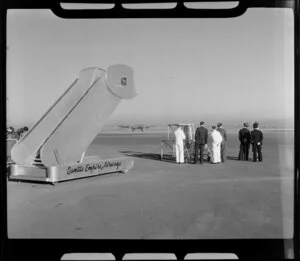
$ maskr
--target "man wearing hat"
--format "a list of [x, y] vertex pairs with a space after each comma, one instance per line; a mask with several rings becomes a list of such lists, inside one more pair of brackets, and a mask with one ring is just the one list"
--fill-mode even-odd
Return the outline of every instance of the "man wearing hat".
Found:
[[248, 123], [244, 123], [244, 127], [243, 128], [239, 130], [240, 152], [239, 150], [239, 153], [238, 160], [244, 160], [248, 161], [249, 151], [251, 139], [251, 135], [249, 130], [248, 129], [249, 125]]
[[257, 122], [256, 121], [253, 125], [253, 129], [251, 132], [251, 139], [253, 155], [253, 162], [256, 162], [257, 160], [257, 155], [259, 160], [261, 163], [263, 159], [262, 156], [262, 151], [261, 153], [262, 148], [263, 134], [261, 130], [260, 131], [259, 126]]
[[227, 139], [227, 135], [225, 129], [223, 127], [222, 123], [218, 123], [217, 126], [217, 131], [219, 131], [222, 137], [221, 148], [221, 162], [225, 162], [225, 156], [226, 158], [225, 149]]
[[208, 136], [208, 131], [204, 126], [205, 123], [202, 120], [200, 123], [200, 128], [199, 126], [196, 130], [195, 137], [195, 152], [194, 163], [197, 164], [198, 160], [199, 152], [199, 148], [200, 150], [200, 164], [203, 164], [203, 154], [205, 146], [206, 144], [207, 146]]

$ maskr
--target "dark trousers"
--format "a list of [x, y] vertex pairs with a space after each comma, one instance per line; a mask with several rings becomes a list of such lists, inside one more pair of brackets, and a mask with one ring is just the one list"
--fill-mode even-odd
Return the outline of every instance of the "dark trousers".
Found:
[[258, 155], [258, 160], [260, 161], [264, 160], [262, 158], [262, 154], [261, 149], [262, 151], [262, 147], [261, 145], [253, 144], [253, 161], [255, 162], [257, 161], [257, 157]]
[[248, 161], [249, 152], [250, 144], [246, 143], [241, 143], [240, 145], [240, 149], [238, 159], [240, 160], [244, 160]]
[[221, 162], [225, 162], [226, 157], [225, 148], [226, 150], [225, 144], [222, 144], [221, 142]]
[[203, 159], [204, 145], [202, 144], [195, 144], [195, 155], [194, 162], [195, 164], [198, 162], [199, 152], [199, 148], [200, 150], [200, 163], [203, 163]]

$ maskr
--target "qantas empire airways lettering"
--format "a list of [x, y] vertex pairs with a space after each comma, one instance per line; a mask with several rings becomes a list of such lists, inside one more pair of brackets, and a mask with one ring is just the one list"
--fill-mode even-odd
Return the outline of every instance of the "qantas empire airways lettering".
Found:
[[118, 161], [114, 161], [110, 162], [111, 161], [106, 161], [103, 163], [88, 163], [84, 165], [80, 165], [73, 167], [68, 167], [67, 172], [67, 174], [71, 174], [79, 172], [88, 172], [92, 173], [95, 170], [102, 170], [106, 168], [116, 167], [116, 170], [118, 170], [122, 163]]

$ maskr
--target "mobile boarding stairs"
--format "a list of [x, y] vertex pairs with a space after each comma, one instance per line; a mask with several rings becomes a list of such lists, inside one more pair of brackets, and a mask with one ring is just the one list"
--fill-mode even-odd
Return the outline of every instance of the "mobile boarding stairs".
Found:
[[51, 183], [115, 172], [126, 172], [133, 167], [133, 160], [128, 158], [102, 159], [97, 156], [84, 156], [86, 150], [93, 140], [101, 130], [106, 121], [116, 108], [122, 99], [130, 99], [136, 96], [133, 75], [133, 71], [129, 66], [123, 65], [112, 65], [106, 71], [99, 68], [91, 68], [83, 69], [75, 81], [50, 108], [41, 118], [13, 147], [11, 153], [11, 158], [14, 163], [10, 167], [10, 180], [18, 180], [37, 181]]

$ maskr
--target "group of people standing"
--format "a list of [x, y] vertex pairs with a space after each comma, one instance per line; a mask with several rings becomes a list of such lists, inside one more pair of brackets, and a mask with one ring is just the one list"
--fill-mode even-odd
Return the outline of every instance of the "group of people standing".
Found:
[[[212, 126], [212, 131], [210, 135], [211, 137], [211, 150], [209, 150], [208, 143], [209, 134], [208, 136], [208, 130], [205, 126], [205, 125], [204, 121], [200, 122], [200, 128], [199, 126], [196, 130], [195, 137], [195, 148], [194, 163], [197, 164], [199, 159], [200, 162], [198, 163], [203, 164], [203, 155], [205, 150], [208, 151], [208, 160], [212, 163], [217, 164], [215, 163], [220, 163], [225, 161], [225, 148], [227, 139], [227, 135], [225, 129], [223, 129], [223, 127], [222, 123], [218, 123], [217, 126]], [[199, 156], [199, 150], [200, 152], [200, 159]]]
[[256, 162], [257, 160], [261, 162], [263, 159], [262, 154], [263, 134], [259, 127], [258, 123], [255, 122], [253, 125], [253, 130], [250, 132], [249, 128], [248, 130], [249, 124], [244, 122], [244, 126], [241, 130], [240, 128], [239, 132], [240, 150], [238, 158], [240, 160], [244, 160], [248, 161], [249, 155], [250, 144], [252, 144], [253, 157], [253, 161]]
[[[212, 130], [209, 136], [208, 130], [205, 126], [205, 124], [202, 120], [200, 123], [200, 127], [197, 128], [195, 133], [194, 158], [194, 164], [198, 163], [203, 164], [204, 158], [204, 152], [207, 151], [208, 157], [208, 161], [214, 164], [225, 162], [226, 156], [226, 150], [227, 134], [224, 128], [222, 123], [218, 123], [217, 126], [212, 126]], [[253, 130], [250, 132], [248, 123], [244, 123], [244, 127], [239, 130], [240, 152], [239, 150], [238, 160], [244, 160], [248, 161], [249, 155], [250, 144], [252, 144], [253, 158], [254, 162], [258, 161], [262, 161], [262, 148], [263, 134], [259, 127], [258, 123], [256, 121], [253, 125]], [[174, 131], [175, 137], [175, 141], [176, 163], [184, 163], [184, 141], [186, 138], [184, 133], [180, 126]], [[208, 143], [209, 138], [211, 138], [211, 149], [209, 148]]]

